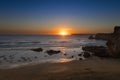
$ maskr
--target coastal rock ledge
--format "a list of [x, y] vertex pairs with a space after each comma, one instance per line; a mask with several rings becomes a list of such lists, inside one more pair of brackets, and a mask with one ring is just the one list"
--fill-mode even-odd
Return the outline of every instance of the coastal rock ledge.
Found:
[[94, 38], [93, 37], [88, 39], [95, 39], [100, 40], [98, 39], [105, 40], [107, 41], [106, 46], [107, 44], [107, 49], [103, 47], [102, 46], [102, 50], [101, 52], [101, 47], [94, 46], [94, 48], [93, 50], [93, 46], [89, 46], [89, 49], [87, 46], [83, 47], [84, 52], [85, 51], [89, 51], [92, 52], [96, 55], [97, 53], [97, 56], [102, 57], [100, 56], [104, 57], [108, 57], [109, 55], [109, 57], [120, 58], [120, 26], [115, 26], [114, 31], [113, 33], [109, 33], [105, 34], [105, 33], [100, 34], [96, 34]]

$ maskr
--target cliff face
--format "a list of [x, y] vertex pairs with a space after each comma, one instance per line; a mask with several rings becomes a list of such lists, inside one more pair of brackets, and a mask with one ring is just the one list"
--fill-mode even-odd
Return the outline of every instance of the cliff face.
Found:
[[120, 36], [120, 26], [115, 26], [114, 31], [113, 35], [114, 34], [119, 34]]
[[110, 39], [107, 41], [107, 44], [110, 55], [114, 57], [120, 57], [120, 26], [117, 26], [114, 28], [114, 32]]

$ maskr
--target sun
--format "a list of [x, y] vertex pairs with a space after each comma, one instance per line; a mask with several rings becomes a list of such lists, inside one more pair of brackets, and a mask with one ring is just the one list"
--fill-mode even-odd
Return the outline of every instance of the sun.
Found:
[[69, 33], [67, 31], [63, 30], [61, 31], [60, 31], [59, 35], [64, 36], [69, 35]]

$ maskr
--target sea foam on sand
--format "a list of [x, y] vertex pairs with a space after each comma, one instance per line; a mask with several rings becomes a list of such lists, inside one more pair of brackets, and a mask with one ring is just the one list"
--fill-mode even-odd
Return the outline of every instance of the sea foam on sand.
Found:
[[[82, 52], [82, 48], [81, 47], [79, 48], [72, 48], [56, 47], [53, 47], [49, 48], [43, 48], [43, 51], [41, 52], [36, 52], [29, 49], [28, 48], [26, 49], [18, 48], [20, 49], [14, 48], [16, 49], [7, 48], [9, 49], [1, 49], [0, 54], [0, 68], [10, 68], [17, 67], [23, 65], [34, 64], [46, 62], [53, 62], [51, 63], [56, 62], [54, 63], [59, 62], [68, 62], [74, 60], [79, 60], [79, 58], [83, 59], [84, 60], [85, 58], [83, 56], [81, 52]], [[61, 52], [57, 54], [49, 55], [46, 51], [48, 50], [60, 50]], [[78, 56], [78, 54], [81, 54], [81, 55], [82, 56]]]

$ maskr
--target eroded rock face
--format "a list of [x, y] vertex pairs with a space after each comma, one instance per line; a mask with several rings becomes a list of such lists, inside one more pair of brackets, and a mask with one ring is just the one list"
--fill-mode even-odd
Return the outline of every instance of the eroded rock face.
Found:
[[120, 38], [118, 39], [114, 38], [114, 39], [108, 41], [107, 44], [109, 51], [110, 55], [112, 55], [114, 57], [120, 57]]
[[118, 27], [117, 25], [114, 29], [114, 32], [112, 36], [108, 41], [107, 43], [108, 49], [109, 52], [111, 56], [116, 57], [120, 57], [120, 26]]
[[102, 46], [86, 46], [81, 48], [83, 49], [83, 50], [87, 52], [92, 52], [93, 54], [94, 55], [100, 57], [110, 57], [110, 56], [108, 52], [106, 47]]

